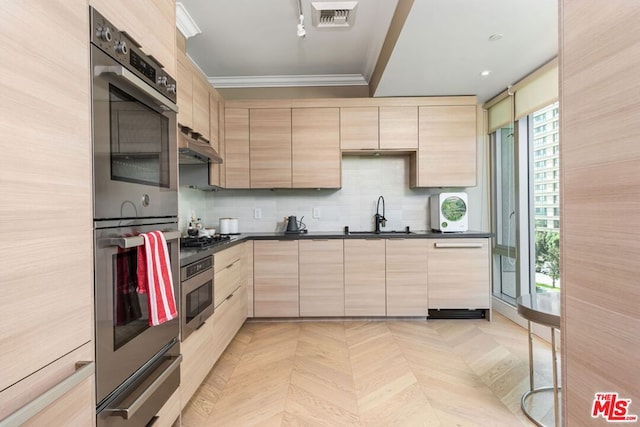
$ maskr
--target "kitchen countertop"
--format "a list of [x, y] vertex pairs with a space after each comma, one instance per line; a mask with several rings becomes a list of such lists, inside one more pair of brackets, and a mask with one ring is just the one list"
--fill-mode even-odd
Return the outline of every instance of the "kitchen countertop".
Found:
[[322, 239], [392, 239], [396, 238], [409, 239], [429, 239], [444, 238], [448, 239], [465, 238], [488, 238], [494, 235], [489, 232], [474, 231], [460, 232], [451, 232], [445, 233], [434, 231], [413, 231], [410, 233], [396, 233], [392, 234], [388, 233], [380, 235], [372, 234], [345, 234], [344, 232], [330, 231], [318, 231], [301, 234], [285, 234], [282, 232], [250, 232], [232, 236], [231, 241], [206, 248], [180, 248], [180, 267], [184, 266], [200, 259], [248, 240], [289, 240]]

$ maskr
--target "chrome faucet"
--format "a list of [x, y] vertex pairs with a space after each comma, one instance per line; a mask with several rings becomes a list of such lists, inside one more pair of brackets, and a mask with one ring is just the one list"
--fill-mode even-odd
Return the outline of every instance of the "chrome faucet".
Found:
[[[375, 218], [375, 233], [379, 233], [381, 232], [380, 227], [385, 227], [386, 225], [385, 210], [385, 202], [383, 196], [379, 196], [377, 203]], [[382, 202], [382, 216], [379, 211], [379, 210], [381, 200]]]

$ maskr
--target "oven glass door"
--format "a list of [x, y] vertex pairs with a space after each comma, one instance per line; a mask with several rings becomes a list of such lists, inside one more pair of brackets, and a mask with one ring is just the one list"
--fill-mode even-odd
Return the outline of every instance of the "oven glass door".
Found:
[[[175, 230], [177, 223], [119, 228], [96, 229], [95, 249], [96, 253], [96, 300], [95, 304], [96, 316], [96, 379], [99, 402], [126, 380], [171, 341], [179, 336], [179, 317], [168, 322], [155, 326], [149, 326], [149, 318], [147, 304], [147, 294], [138, 293], [137, 269], [138, 265], [137, 256], [138, 247], [119, 243], [129, 241], [139, 233], [157, 230]], [[165, 236], [176, 235], [172, 238], [167, 238], [175, 302], [179, 306], [179, 231], [165, 232]]]
[[116, 181], [136, 183], [155, 187], [170, 188], [170, 159], [169, 120], [166, 116], [145, 104], [138, 99], [128, 94], [113, 84], [109, 84], [110, 156], [111, 179]]
[[123, 67], [96, 47], [91, 46], [92, 73], [92, 97], [94, 173], [94, 219], [99, 220], [127, 218], [174, 217], [178, 215], [177, 200], [177, 146], [176, 113], [161, 101], [165, 99], [157, 92], [143, 81], [130, 76]]
[[186, 322], [188, 323], [194, 319], [199, 314], [203, 312], [213, 304], [213, 281], [209, 280], [204, 284], [193, 290], [186, 295], [186, 305], [184, 314], [186, 318]]

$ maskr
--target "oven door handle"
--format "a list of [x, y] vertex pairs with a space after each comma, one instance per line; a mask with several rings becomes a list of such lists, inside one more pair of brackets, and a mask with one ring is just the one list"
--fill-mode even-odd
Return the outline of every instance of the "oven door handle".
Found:
[[129, 70], [120, 65], [112, 65], [108, 66], [95, 66], [95, 75], [99, 76], [103, 74], [112, 74], [125, 81], [152, 98], [161, 108], [165, 108], [174, 112], [178, 113], [178, 106], [162, 95]]
[[[144, 245], [144, 239], [140, 236], [130, 236], [126, 237], [109, 238], [104, 239], [105, 246], [117, 246], [124, 249], [132, 248]], [[174, 230], [168, 231], [162, 231], [166, 241], [169, 241], [177, 239], [181, 237], [180, 231]]]
[[120, 408], [106, 408], [102, 411], [111, 416], [118, 416], [127, 419], [131, 419], [135, 414], [153, 394], [175, 370], [179, 368], [183, 357], [181, 354], [175, 357], [169, 357], [166, 359], [173, 359], [173, 362], [148, 386], [128, 407]]

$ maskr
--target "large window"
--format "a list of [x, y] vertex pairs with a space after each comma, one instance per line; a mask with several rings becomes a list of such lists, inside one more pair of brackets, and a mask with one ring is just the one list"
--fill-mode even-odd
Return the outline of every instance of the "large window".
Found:
[[491, 134], [493, 197], [493, 227], [496, 237], [493, 252], [494, 275], [493, 280], [493, 295], [513, 305], [517, 297], [523, 294], [559, 289], [559, 232], [560, 216], [559, 135], [558, 130], [559, 108], [557, 102], [515, 121], [512, 126], [500, 127]]

